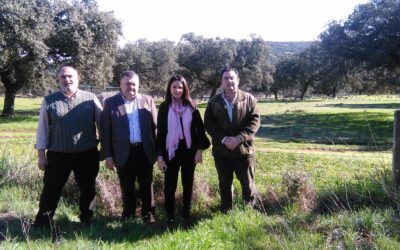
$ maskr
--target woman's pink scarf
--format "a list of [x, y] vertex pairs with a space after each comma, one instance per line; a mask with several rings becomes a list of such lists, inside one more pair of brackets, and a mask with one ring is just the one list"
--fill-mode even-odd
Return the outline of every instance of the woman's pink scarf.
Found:
[[[189, 105], [183, 106], [181, 102], [176, 102], [174, 99], [169, 106], [168, 117], [168, 131], [166, 139], [166, 148], [168, 153], [169, 161], [175, 156], [175, 152], [178, 147], [179, 141], [181, 139], [186, 139], [186, 144], [188, 149], [192, 148], [191, 147], [191, 139], [190, 128], [192, 119], [192, 115], [193, 109]], [[181, 113], [183, 129], [183, 134], [180, 119], [180, 115]]]

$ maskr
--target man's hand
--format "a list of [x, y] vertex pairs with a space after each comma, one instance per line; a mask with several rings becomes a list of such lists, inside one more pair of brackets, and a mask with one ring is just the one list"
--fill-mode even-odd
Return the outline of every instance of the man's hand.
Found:
[[114, 171], [114, 163], [113, 158], [107, 158], [105, 161], [106, 167], [110, 170]]
[[226, 137], [226, 139], [224, 141], [224, 145], [230, 150], [234, 150], [241, 142], [239, 138], [237, 137]]
[[38, 150], [38, 166], [40, 170], [44, 171], [47, 165], [47, 159], [45, 154], [45, 150], [40, 150], [42, 149]]
[[202, 150], [200, 149], [199, 148], [196, 152], [194, 160], [196, 164], [198, 163], [202, 163]]

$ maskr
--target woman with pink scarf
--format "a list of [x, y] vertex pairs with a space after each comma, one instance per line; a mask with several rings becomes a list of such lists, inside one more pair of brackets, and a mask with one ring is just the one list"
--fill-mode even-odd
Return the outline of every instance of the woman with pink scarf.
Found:
[[202, 151], [210, 146], [210, 142], [205, 133], [204, 125], [202, 119], [191, 98], [187, 83], [183, 76], [177, 75], [169, 79], [165, 101], [161, 103], [158, 111], [157, 124], [157, 162], [158, 166], [165, 176], [164, 183], [164, 192], [166, 216], [166, 222], [168, 226], [173, 225], [175, 216], [175, 195], [177, 184], [179, 171], [181, 168], [181, 177], [183, 189], [183, 202], [182, 215], [185, 225], [189, 226], [192, 222], [190, 213], [191, 209], [194, 173], [196, 164], [202, 162]]

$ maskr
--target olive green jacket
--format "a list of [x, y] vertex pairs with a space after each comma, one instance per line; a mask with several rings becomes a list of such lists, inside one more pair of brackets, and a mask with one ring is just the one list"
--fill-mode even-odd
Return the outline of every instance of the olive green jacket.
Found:
[[[260, 116], [257, 107], [257, 99], [249, 93], [239, 90], [234, 105], [232, 123], [229, 118], [225, 102], [221, 94], [219, 94], [210, 99], [204, 115], [204, 121], [205, 129], [212, 138], [212, 151], [214, 159], [237, 159], [246, 158], [254, 155], [254, 150], [253, 146], [254, 142], [254, 134], [258, 131], [260, 124]], [[222, 139], [227, 136], [236, 136], [240, 138], [241, 144], [235, 149], [231, 151], [222, 144]]]

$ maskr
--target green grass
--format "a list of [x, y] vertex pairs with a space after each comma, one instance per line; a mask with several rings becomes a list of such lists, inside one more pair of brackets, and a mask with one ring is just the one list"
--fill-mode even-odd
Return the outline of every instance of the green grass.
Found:
[[[242, 206], [240, 184], [234, 180], [235, 209], [226, 216], [218, 212], [219, 197], [217, 176], [210, 149], [204, 153], [204, 162], [196, 168], [193, 214], [196, 220], [193, 228], [185, 229], [178, 215], [176, 228], [167, 229], [163, 222], [162, 174], [155, 168], [155, 189], [159, 221], [154, 225], [144, 225], [139, 219], [126, 222], [119, 221], [120, 201], [116, 201], [116, 213], [111, 213], [101, 201], [93, 223], [90, 227], [78, 224], [77, 190], [71, 179], [65, 190], [56, 213], [56, 227], [52, 230], [35, 230], [29, 227], [36, 212], [42, 184], [42, 173], [36, 166], [37, 156], [33, 148], [37, 123], [37, 115], [42, 99], [32, 99], [16, 98], [16, 116], [11, 118], [0, 117], [0, 223], [0, 249], [229, 249], [371, 249], [398, 249], [400, 245], [400, 217], [398, 213], [399, 197], [392, 193], [391, 158], [393, 113], [400, 105], [400, 99], [396, 96], [351, 96], [335, 99], [316, 98], [299, 101], [259, 102], [262, 123], [256, 139], [257, 160], [256, 181], [261, 209], [255, 211]], [[115, 174], [105, 169], [102, 162], [99, 179], [105, 180], [106, 186], [113, 195], [117, 195], [112, 188], [119, 186]], [[302, 210], [302, 197], [311, 197], [314, 191], [316, 205], [309, 211]], [[179, 211], [182, 188], [178, 184], [177, 207]], [[289, 174], [294, 178], [289, 183], [282, 180]], [[207, 103], [199, 103], [199, 108], [203, 113]]]

